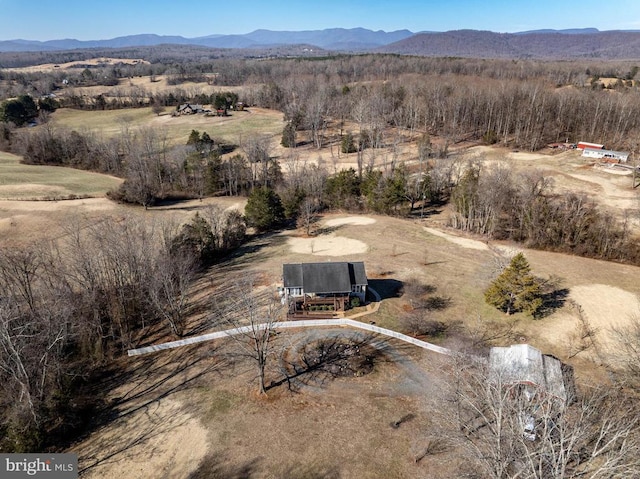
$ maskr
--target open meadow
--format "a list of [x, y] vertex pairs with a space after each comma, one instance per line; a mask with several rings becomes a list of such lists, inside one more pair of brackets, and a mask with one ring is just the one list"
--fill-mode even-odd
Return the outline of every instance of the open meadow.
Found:
[[20, 157], [6, 152], [0, 152], [0, 200], [11, 200], [48, 199], [53, 200], [80, 197], [89, 197], [104, 196], [107, 191], [118, 187], [122, 180], [118, 178], [86, 171], [63, 167], [27, 165], [20, 163]]
[[253, 108], [242, 111], [232, 111], [229, 116], [223, 117], [195, 115], [172, 117], [169, 110], [157, 116], [148, 107], [135, 109], [96, 111], [91, 111], [68, 109], [59, 109], [52, 116], [52, 125], [80, 131], [94, 131], [106, 137], [115, 137], [125, 129], [132, 131], [142, 128], [152, 128], [165, 135], [170, 145], [185, 144], [192, 130], [209, 133], [212, 138], [219, 139], [232, 144], [239, 144], [250, 135], [263, 135], [280, 139], [284, 123], [282, 113], [267, 109]]

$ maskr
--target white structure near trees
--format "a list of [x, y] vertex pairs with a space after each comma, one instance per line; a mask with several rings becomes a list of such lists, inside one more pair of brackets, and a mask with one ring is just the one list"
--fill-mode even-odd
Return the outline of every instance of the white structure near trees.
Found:
[[630, 154], [627, 152], [623, 152], [610, 150], [591, 148], [585, 148], [583, 151], [582, 156], [585, 157], [600, 159], [614, 160], [618, 162], [627, 162], [628, 158]]
[[495, 380], [506, 386], [513, 387], [521, 387], [523, 393], [530, 399], [537, 394], [550, 395], [565, 402], [568, 398], [567, 384], [561, 361], [552, 356], [543, 354], [537, 349], [527, 344], [519, 344], [508, 347], [491, 347], [489, 360], [490, 376]]

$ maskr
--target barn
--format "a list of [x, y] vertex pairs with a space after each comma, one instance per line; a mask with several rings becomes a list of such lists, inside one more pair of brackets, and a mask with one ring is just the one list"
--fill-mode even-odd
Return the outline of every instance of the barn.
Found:
[[593, 143], [581, 141], [577, 143], [576, 148], [582, 150], [589, 148], [590, 149], [604, 149], [604, 145], [600, 144]]

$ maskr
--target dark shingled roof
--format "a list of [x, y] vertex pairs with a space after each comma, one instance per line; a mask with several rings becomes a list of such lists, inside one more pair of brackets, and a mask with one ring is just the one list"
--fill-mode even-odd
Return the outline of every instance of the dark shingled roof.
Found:
[[352, 285], [367, 285], [368, 283], [363, 262], [328, 262], [324, 263], [315, 263], [283, 264], [283, 274], [284, 286], [287, 288], [303, 288], [305, 293], [325, 294], [351, 292]]

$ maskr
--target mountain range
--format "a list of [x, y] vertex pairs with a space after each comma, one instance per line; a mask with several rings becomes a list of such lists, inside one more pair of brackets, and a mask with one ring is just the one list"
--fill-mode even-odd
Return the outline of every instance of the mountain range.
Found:
[[548, 29], [513, 33], [497, 33], [488, 31], [462, 30], [443, 32], [423, 32], [415, 33], [408, 30], [399, 30], [391, 32], [369, 30], [362, 28], [331, 28], [333, 29], [298, 31], [281, 31], [257, 30], [247, 34], [229, 35], [214, 35], [192, 38], [146, 34], [126, 36], [105, 40], [82, 41], [70, 39], [44, 41], [20, 40], [0, 41], [0, 52], [54, 51], [80, 49], [142, 47], [161, 45], [187, 45], [223, 49], [262, 49], [276, 46], [303, 45], [314, 47], [327, 51], [388, 53], [427, 56], [446, 56], [480, 58], [528, 58], [551, 59], [565, 58], [604, 59], [640, 59], [640, 31], [600, 31], [594, 28], [555, 30]]
[[44, 42], [20, 39], [16, 40], [0, 41], [0, 51], [48, 51], [93, 48], [114, 48], [148, 46], [164, 44], [192, 45], [216, 48], [260, 48], [277, 45], [309, 44], [328, 50], [347, 50], [358, 51], [369, 50], [411, 37], [415, 34], [408, 30], [401, 30], [392, 32], [374, 31], [362, 28], [345, 29], [341, 28], [301, 31], [282, 31], [256, 30], [250, 33], [233, 35], [211, 35], [202, 37], [190, 38], [179, 36], [165, 36], [153, 34], [145, 34], [126, 36], [105, 40], [97, 40], [81, 41], [73, 39], [52, 40]]

